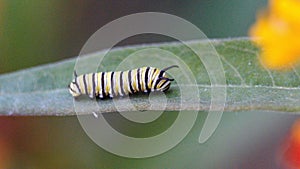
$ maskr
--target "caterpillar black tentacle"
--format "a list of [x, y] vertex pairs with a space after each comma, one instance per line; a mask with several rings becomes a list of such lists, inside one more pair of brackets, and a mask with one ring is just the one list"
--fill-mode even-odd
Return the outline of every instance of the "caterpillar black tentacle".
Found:
[[76, 70], [75, 69], [73, 73], [75, 78], [76, 77], [78, 76]]
[[173, 65], [171, 66], [170, 66], [161, 70], [162, 71], [164, 72], [172, 68], [176, 68], [174, 67], [179, 68], [179, 66], [177, 65]]
[[178, 67], [176, 64], [161, 70], [157, 68], [151, 67], [144, 67], [126, 71], [110, 72], [88, 73], [90, 74], [77, 75], [76, 71], [74, 71], [74, 78], [72, 82], [68, 85], [69, 91], [73, 97], [77, 97], [83, 94], [87, 95], [92, 99], [95, 97], [103, 98], [108, 97], [112, 98], [116, 96], [122, 96], [138, 92], [144, 92], [148, 93], [152, 91], [166, 91], [170, 88], [171, 82], [175, 79], [171, 79], [166, 76], [166, 71], [172, 68]]
[[174, 79], [172, 79], [164, 77], [159, 77], [159, 79], [164, 80], [174, 81]]

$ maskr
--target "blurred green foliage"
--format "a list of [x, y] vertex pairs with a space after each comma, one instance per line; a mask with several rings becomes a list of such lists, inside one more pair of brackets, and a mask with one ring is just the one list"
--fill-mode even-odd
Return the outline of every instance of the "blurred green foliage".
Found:
[[5, 7], [2, 16], [2, 32], [1, 30], [2, 35], [0, 43], [1, 58], [0, 59], [0, 72], [12, 71], [48, 62], [54, 61], [56, 57], [50, 58], [57, 54], [58, 46], [60, 42], [59, 31], [60, 20], [59, 16], [54, 16], [57, 11], [57, 7], [58, 2], [46, 1], [37, 1], [33, 2], [27, 1], [7, 1], [3, 3]]
[[[220, 0], [190, 1], [154, 1], [150, 3], [145, 0], [139, 2], [133, 1], [129, 2], [115, 1], [91, 1], [69, 0], [65, 1], [53, 0], [37, 1], [39, 0], [30, 0], [22, 1], [13, 0], [0, 2], [1, 9], [0, 14], [0, 73], [12, 71], [59, 60], [63, 58], [75, 56], [79, 53], [80, 49], [91, 34], [105, 24], [119, 17], [132, 13], [150, 11], [166, 12], [172, 14], [185, 18], [200, 28], [209, 38], [215, 38], [241, 36], [246, 36], [248, 28], [255, 18], [255, 13], [257, 9], [261, 8], [266, 4], [266, 0], [247, 0], [243, 1], [237, 0], [224, 1]], [[159, 41], [159, 38], [155, 40]]]

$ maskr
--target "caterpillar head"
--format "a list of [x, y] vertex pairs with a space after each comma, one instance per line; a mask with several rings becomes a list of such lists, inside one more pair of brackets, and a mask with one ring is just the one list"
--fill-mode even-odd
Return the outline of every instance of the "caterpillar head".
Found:
[[76, 78], [77, 80], [77, 75], [75, 71], [74, 72], [74, 77], [75, 77], [72, 82], [68, 85], [69, 91], [73, 97], [77, 97], [81, 95], [81, 92], [78, 84]]
[[177, 65], [172, 65], [172, 66], [165, 68], [160, 71], [158, 76], [154, 82], [152, 86], [152, 91], [160, 91], [164, 92], [168, 90], [170, 88], [171, 82], [172, 81], [174, 81], [174, 79], [172, 79], [168, 78], [165, 72], [170, 69], [175, 67], [179, 68], [178, 67]]

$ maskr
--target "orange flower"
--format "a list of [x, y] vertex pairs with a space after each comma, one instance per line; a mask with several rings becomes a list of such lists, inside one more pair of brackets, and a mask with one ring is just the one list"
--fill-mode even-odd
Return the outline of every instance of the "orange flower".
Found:
[[270, 4], [267, 12], [258, 16], [258, 20], [252, 27], [249, 32], [251, 37], [259, 37], [254, 40], [258, 45], [262, 47], [261, 56], [261, 60], [264, 65], [269, 68], [273, 69], [277, 69], [288, 68], [300, 62], [300, 0], [272, 0]]
[[280, 156], [282, 156], [280, 163], [285, 167], [283, 168], [300, 168], [300, 120], [297, 120], [294, 124], [289, 135], [283, 144]]

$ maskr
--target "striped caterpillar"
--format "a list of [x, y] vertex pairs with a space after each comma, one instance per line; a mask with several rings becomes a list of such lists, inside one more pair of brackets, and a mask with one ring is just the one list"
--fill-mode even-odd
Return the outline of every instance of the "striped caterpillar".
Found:
[[165, 72], [170, 69], [179, 66], [175, 65], [159, 70], [158, 68], [150, 67], [144, 67], [136, 69], [126, 71], [110, 72], [103, 72], [85, 74], [78, 76], [75, 70], [74, 72], [74, 78], [72, 82], [68, 85], [69, 91], [73, 97], [77, 97], [83, 94], [87, 95], [92, 99], [95, 97], [103, 98], [108, 97], [112, 98], [116, 96], [122, 96], [138, 92], [144, 92], [148, 93], [151, 91], [167, 91], [170, 87], [171, 81], [175, 80], [167, 77]]

